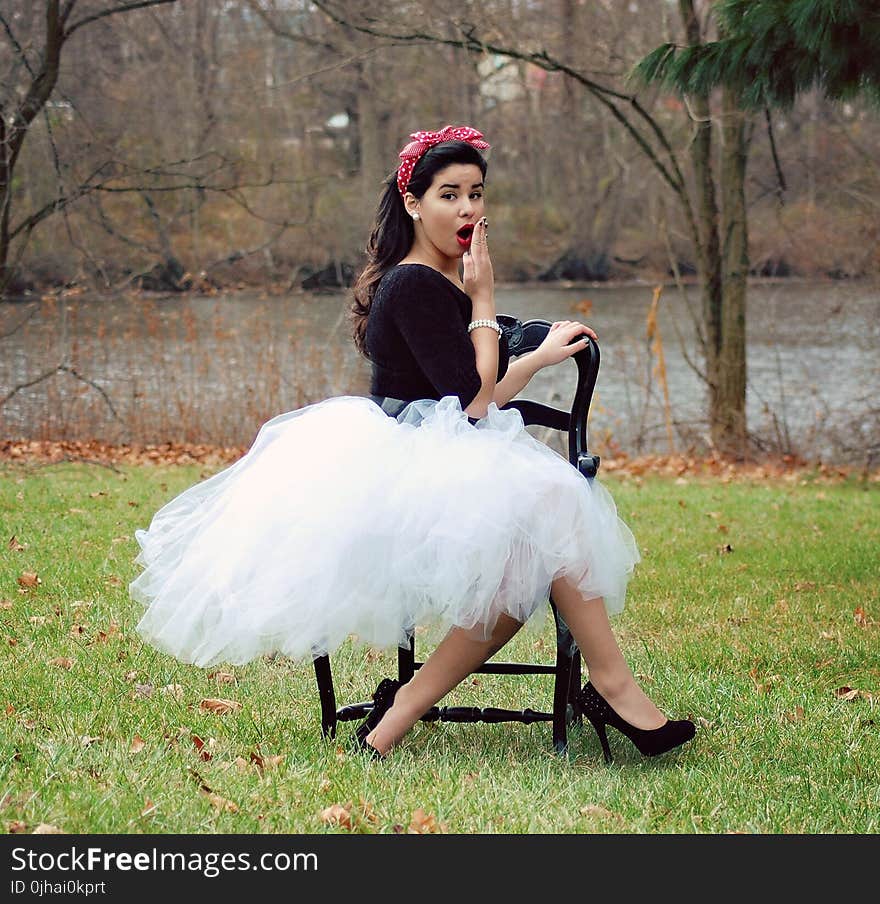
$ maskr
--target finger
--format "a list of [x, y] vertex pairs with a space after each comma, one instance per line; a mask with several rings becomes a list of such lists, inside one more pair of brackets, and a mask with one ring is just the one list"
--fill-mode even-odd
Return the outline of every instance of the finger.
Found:
[[577, 335], [583, 333], [598, 341], [598, 335], [589, 327], [583, 324], [574, 322], [572, 325], [573, 329], [572, 335]]
[[476, 223], [476, 225], [473, 233], [472, 244], [471, 242], [472, 250], [476, 245], [476, 253], [480, 254], [486, 249], [486, 233], [483, 218]]
[[464, 281], [468, 282], [472, 280], [475, 275], [473, 256], [469, 250], [465, 250], [463, 257], [463, 275]]

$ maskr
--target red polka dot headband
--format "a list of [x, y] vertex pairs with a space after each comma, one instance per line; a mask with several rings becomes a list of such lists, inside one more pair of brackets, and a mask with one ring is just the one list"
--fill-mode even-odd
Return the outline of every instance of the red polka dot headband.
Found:
[[406, 145], [399, 154], [402, 162], [399, 166], [397, 174], [397, 183], [401, 196], [405, 195], [414, 167], [422, 155], [431, 147], [442, 142], [455, 140], [467, 142], [476, 148], [482, 150], [487, 149], [491, 146], [484, 140], [481, 132], [468, 126], [455, 127], [448, 125], [438, 131], [416, 131], [410, 135], [412, 141]]

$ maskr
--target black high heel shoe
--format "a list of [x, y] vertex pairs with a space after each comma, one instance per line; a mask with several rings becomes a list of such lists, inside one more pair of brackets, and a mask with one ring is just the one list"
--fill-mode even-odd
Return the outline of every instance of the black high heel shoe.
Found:
[[664, 725], [652, 730], [640, 729], [627, 722], [615, 711], [595, 688], [590, 681], [583, 688], [576, 696], [576, 701], [582, 715], [590, 721], [596, 731], [602, 746], [606, 764], [613, 762], [605, 726], [610, 725], [628, 737], [644, 756], [655, 756], [666, 752], [685, 743], [695, 736], [696, 725], [690, 720], [668, 720]]
[[393, 679], [385, 678], [379, 684], [373, 695], [373, 707], [365, 719], [358, 727], [355, 733], [355, 741], [358, 748], [369, 753], [375, 759], [381, 759], [384, 755], [366, 741], [367, 737], [379, 723], [394, 701], [395, 696], [401, 685], [399, 681]]

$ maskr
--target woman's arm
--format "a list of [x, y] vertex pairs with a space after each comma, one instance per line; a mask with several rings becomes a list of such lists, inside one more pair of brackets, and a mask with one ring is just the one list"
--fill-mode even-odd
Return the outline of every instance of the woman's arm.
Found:
[[498, 407], [505, 405], [519, 393], [539, 370], [557, 364], [583, 349], [586, 337], [599, 338], [591, 328], [578, 322], [566, 321], [558, 321], [552, 323], [542, 343], [533, 351], [525, 354], [510, 363], [506, 375], [495, 386], [493, 400]]
[[[486, 243], [486, 218], [482, 217], [475, 226], [469, 251], [465, 252], [463, 260], [463, 279], [465, 290], [472, 300], [472, 320], [495, 320], [494, 279], [493, 270]], [[474, 349], [476, 367], [482, 384], [476, 395], [464, 410], [470, 417], [481, 418], [487, 414], [488, 406], [494, 399], [499, 361], [499, 334], [491, 327], [480, 326], [473, 329], [470, 336]]]
[[537, 349], [511, 361], [504, 377], [495, 386], [493, 400], [499, 408], [518, 395], [533, 377], [544, 365], [541, 357], [537, 353]]

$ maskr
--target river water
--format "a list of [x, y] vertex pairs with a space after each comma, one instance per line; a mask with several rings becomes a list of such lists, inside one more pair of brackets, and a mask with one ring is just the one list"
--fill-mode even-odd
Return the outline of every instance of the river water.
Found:
[[[4, 438], [75, 439], [99, 438], [115, 443], [181, 441], [247, 446], [267, 417], [334, 395], [368, 393], [370, 365], [355, 352], [344, 317], [347, 300], [344, 294], [270, 296], [248, 292], [214, 296], [101, 298], [78, 296], [0, 306], [0, 401], [0, 435]], [[749, 428], [760, 448], [799, 453], [810, 460], [860, 462], [880, 454], [880, 362], [876, 352], [880, 335], [880, 292], [875, 285], [834, 282], [819, 284], [782, 281], [750, 285], [747, 323]], [[672, 285], [663, 289], [658, 320], [667, 380], [668, 408], [658, 370], [657, 347], [646, 340], [646, 321], [653, 286], [498, 286], [496, 310], [524, 319], [581, 320], [598, 332], [602, 363], [591, 415], [591, 447], [604, 454], [704, 450], [707, 437], [704, 388], [689, 361], [699, 366], [698, 344], [686, 301]], [[566, 407], [573, 397], [576, 366], [570, 360], [540, 372], [520, 395]], [[691, 305], [699, 305], [698, 288], [688, 287]]]

